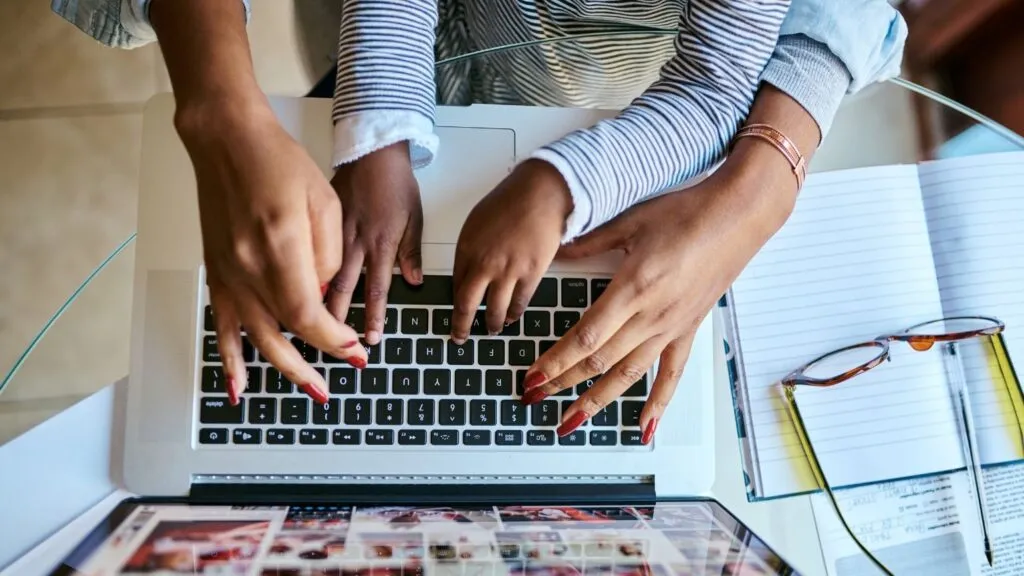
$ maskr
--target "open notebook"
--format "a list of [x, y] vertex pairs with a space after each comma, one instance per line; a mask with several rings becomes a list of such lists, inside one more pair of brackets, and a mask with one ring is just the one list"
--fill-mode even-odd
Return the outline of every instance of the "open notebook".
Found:
[[[1017, 361], [1017, 374], [1024, 376], [1024, 153], [1014, 152], [907, 165], [867, 168], [811, 175], [801, 194], [794, 214], [780, 232], [770, 240], [734, 284], [726, 302], [730, 362], [737, 421], [750, 499], [774, 498], [818, 489], [783, 401], [779, 378], [822, 353], [945, 316], [982, 315], [999, 317], [1007, 326], [1004, 336], [1009, 356]], [[903, 343], [892, 344], [892, 361], [834, 388], [799, 392], [798, 401], [825, 472], [834, 486], [847, 486], [961, 469], [964, 465], [940, 352], [915, 352]], [[1024, 459], [1014, 408], [1017, 392], [1010, 393], [996, 366], [990, 345], [980, 339], [963, 345], [962, 349], [984, 465]]]

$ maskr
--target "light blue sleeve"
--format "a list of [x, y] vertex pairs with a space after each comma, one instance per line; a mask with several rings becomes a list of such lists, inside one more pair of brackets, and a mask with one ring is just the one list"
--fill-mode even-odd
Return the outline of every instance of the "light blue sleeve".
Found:
[[[150, 0], [51, 0], [51, 7], [53, 11], [98, 41], [109, 46], [129, 49], [145, 45], [156, 40], [156, 35], [149, 21], [148, 13]], [[249, 0], [240, 0], [244, 6], [246, 23], [250, 16]]]
[[856, 93], [868, 85], [897, 76], [900, 72], [907, 32], [906, 23], [898, 11], [886, 0], [792, 0], [790, 10], [781, 27], [780, 38], [772, 57], [762, 74], [762, 80], [776, 86], [799, 102], [816, 120], [825, 137], [844, 95]]

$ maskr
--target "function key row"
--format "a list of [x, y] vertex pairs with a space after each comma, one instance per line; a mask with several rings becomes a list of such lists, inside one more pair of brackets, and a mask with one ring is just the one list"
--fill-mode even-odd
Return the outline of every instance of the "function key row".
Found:
[[443, 429], [409, 429], [393, 430], [389, 429], [347, 430], [272, 428], [265, 431], [257, 428], [236, 428], [230, 431], [226, 428], [202, 428], [199, 432], [199, 443], [209, 445], [226, 444], [249, 445], [292, 445], [297, 443], [303, 445], [364, 445], [377, 446], [395, 445], [404, 446], [469, 446], [523, 446], [525, 441], [525, 446], [614, 446], [618, 444], [625, 446], [642, 446], [640, 431], [623, 431], [618, 433], [609, 430], [577, 431], [559, 438], [550, 430], [507, 430], [466, 430]]

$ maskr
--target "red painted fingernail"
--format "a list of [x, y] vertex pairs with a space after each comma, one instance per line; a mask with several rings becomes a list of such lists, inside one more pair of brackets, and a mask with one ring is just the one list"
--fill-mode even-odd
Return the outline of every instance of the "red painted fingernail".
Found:
[[568, 420], [562, 424], [557, 428], [556, 433], [559, 437], [566, 436], [574, 431], [586, 421], [589, 417], [587, 413], [582, 411], [579, 411]]
[[309, 383], [307, 383], [302, 386], [303, 390], [317, 402], [321, 404], [326, 404], [329, 400], [327, 396], [317, 387]]
[[366, 368], [367, 364], [366, 360], [360, 357], [353, 356], [344, 360], [354, 367], [360, 370]]
[[233, 377], [228, 377], [227, 382], [227, 390], [229, 402], [232, 406], [236, 406], [239, 404], [239, 400], [238, 395], [235, 389]]
[[534, 372], [527, 375], [524, 382], [524, 390], [529, 391], [543, 384], [547, 381], [546, 375], [541, 372]]
[[328, 290], [329, 284], [327, 283], [323, 283], [320, 288], [322, 297], [325, 297]]
[[356, 340], [354, 340], [342, 344], [340, 349], [346, 349], [355, 346], [360, 343]]
[[652, 418], [645, 429], [642, 436], [641, 441], [643, 445], [648, 445], [653, 439], [659, 420], [658, 418]]
[[534, 389], [525, 392], [522, 398], [521, 402], [526, 405], [530, 405], [535, 404], [543, 400], [549, 396], [549, 394], [540, 389], [535, 387]]

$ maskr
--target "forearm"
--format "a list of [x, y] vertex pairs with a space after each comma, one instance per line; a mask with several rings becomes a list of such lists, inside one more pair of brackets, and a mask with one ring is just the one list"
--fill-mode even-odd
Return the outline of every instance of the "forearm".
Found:
[[176, 101], [176, 122], [180, 131], [189, 131], [209, 126], [210, 122], [229, 116], [241, 117], [255, 109], [266, 109], [266, 100], [255, 79], [246, 31], [244, 7], [240, 2], [211, 2], [207, 0], [153, 0], [150, 9], [150, 17], [166, 63]]

